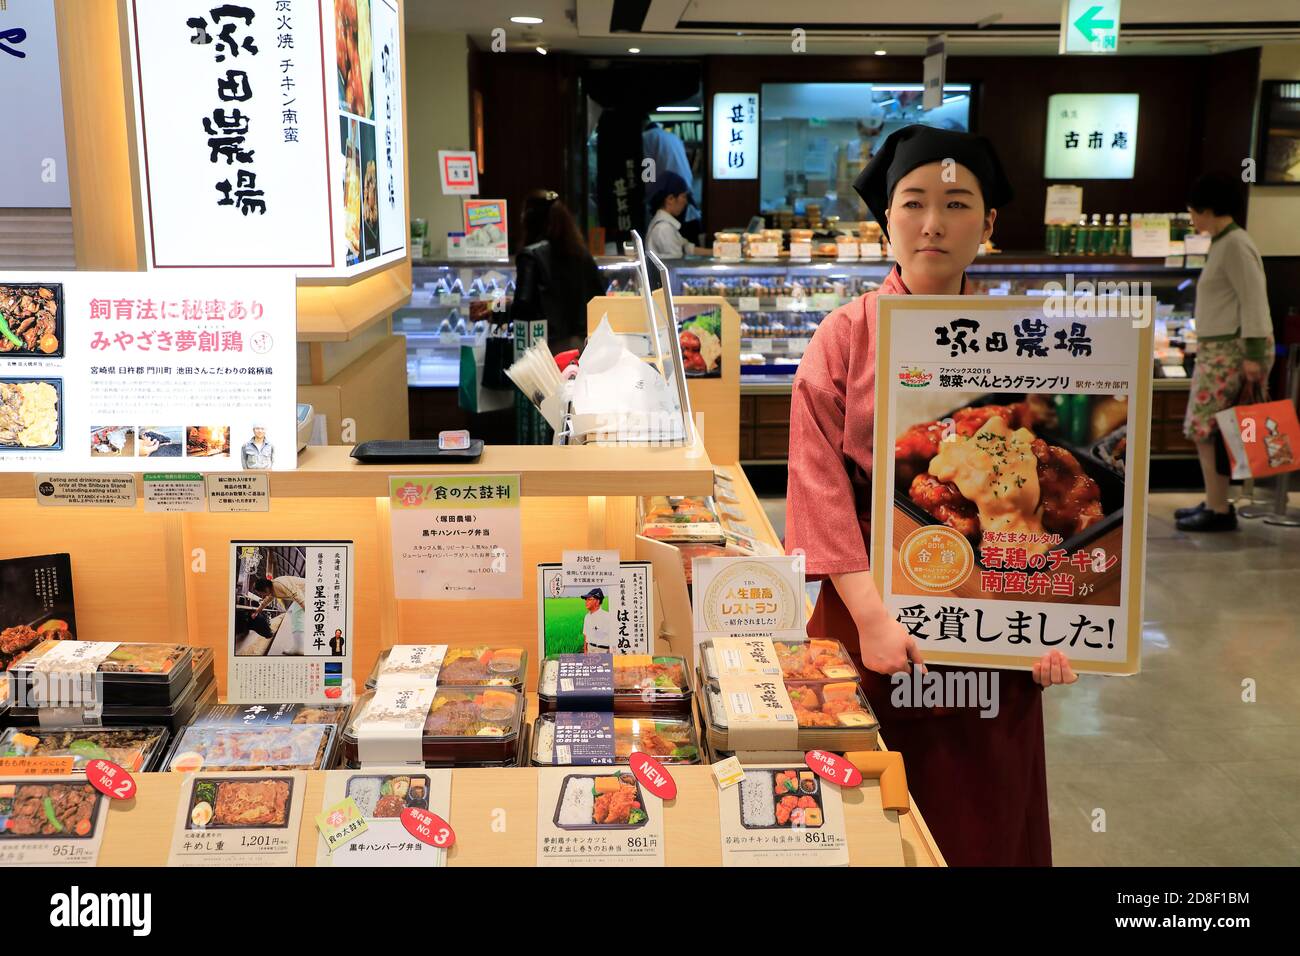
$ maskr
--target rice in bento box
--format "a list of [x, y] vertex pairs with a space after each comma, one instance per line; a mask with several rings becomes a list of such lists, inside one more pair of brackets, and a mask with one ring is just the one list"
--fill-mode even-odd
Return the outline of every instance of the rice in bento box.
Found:
[[572, 777], [567, 780], [558, 820], [559, 825], [580, 826], [588, 826], [592, 823], [595, 798], [590, 777]]
[[362, 816], [366, 818], [375, 817], [375, 809], [381, 795], [381, 779], [376, 777], [361, 777], [349, 780], [347, 790], [348, 795], [355, 801]]
[[749, 822], [752, 826], [775, 826], [775, 806], [771, 773], [767, 771], [747, 771], [741, 783], [742, 819]]

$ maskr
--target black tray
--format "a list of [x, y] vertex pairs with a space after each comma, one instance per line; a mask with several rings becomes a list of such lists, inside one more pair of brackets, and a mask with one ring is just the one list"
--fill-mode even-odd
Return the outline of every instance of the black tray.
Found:
[[[1102, 520], [1063, 541], [1058, 547], [1071, 552], [1082, 549], [1104, 535], [1123, 521], [1124, 489], [1124, 478], [1092, 453], [1062, 438], [1059, 434], [1040, 427], [1033, 430], [1036, 436], [1073, 454], [1086, 475], [1098, 483], [1104, 515]], [[895, 486], [895, 505], [922, 525], [941, 525], [941, 522], [910, 499], [907, 492]], [[1008, 404], [1025, 399], [1022, 393], [989, 393], [973, 401], [965, 403], [937, 417], [936, 421], [952, 417], [956, 412], [968, 407], [980, 407], [990, 404]], [[975, 560], [984, 569], [978, 546], [974, 546]]]
[[361, 462], [369, 464], [413, 463], [475, 463], [481, 456], [484, 444], [481, 439], [472, 439], [467, 449], [440, 449], [436, 440], [374, 440], [361, 443], [353, 448], [350, 456]]

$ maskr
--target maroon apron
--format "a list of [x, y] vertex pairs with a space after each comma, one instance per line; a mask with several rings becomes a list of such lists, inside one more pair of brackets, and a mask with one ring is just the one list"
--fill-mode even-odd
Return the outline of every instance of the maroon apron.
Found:
[[[889, 749], [903, 754], [910, 793], [949, 866], [1048, 866], [1052, 864], [1041, 693], [1028, 671], [999, 670], [999, 708], [996, 718], [983, 718], [977, 705], [960, 708], [896, 708], [890, 698], [894, 688], [888, 677], [865, 669], [860, 661], [856, 626], [829, 578], [825, 580], [807, 629], [809, 635], [839, 639], [849, 648], [863, 677], [863, 686]], [[926, 664], [933, 673], [956, 669]]]

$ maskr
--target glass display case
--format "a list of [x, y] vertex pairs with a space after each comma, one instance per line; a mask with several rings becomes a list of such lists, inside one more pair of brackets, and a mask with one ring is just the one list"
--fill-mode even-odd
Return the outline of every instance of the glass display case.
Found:
[[[709, 259], [686, 259], [670, 264], [674, 294], [723, 296], [741, 313], [741, 363], [746, 382], [772, 384], [791, 381], [810, 339], [826, 313], [877, 287], [893, 266], [892, 260], [747, 260], [726, 262]], [[1165, 267], [1162, 261], [1091, 257], [1083, 258], [997, 254], [979, 258], [966, 272], [976, 294], [1003, 295], [1041, 295], [1048, 283], [1057, 283], [1064, 289], [1078, 289], [1081, 282], [1128, 283], [1120, 288], [1137, 295], [1149, 290], [1157, 301], [1157, 342], [1165, 351], [1159, 356], [1172, 367], [1188, 366], [1195, 341], [1191, 332], [1197, 270]]]
[[[787, 460], [791, 387], [796, 370], [818, 325], [829, 311], [878, 286], [893, 266], [893, 260], [741, 260], [685, 259], [670, 265], [673, 292], [678, 296], [705, 295], [725, 297], [741, 314], [741, 394], [739, 449], [742, 462], [777, 463]], [[1086, 289], [1081, 283], [1109, 283], [1092, 291], [1151, 295], [1156, 299], [1155, 334], [1157, 364], [1152, 419], [1152, 459], [1186, 459], [1195, 456], [1194, 446], [1182, 436], [1182, 421], [1188, 393], [1188, 378], [1195, 351], [1193, 316], [1197, 270], [1165, 266], [1164, 260], [1117, 257], [1073, 257], [1002, 253], [980, 257], [966, 272], [974, 293], [990, 295], [1042, 295], [1050, 282], [1081, 295]]]
[[[460, 346], [473, 345], [478, 335], [512, 336], [508, 317], [515, 290], [515, 268], [513, 259], [495, 260], [415, 260], [412, 270], [412, 292], [410, 304], [393, 315], [393, 332], [407, 336], [407, 378], [409, 387], [457, 388], [459, 381]], [[596, 261], [603, 275], [608, 277], [608, 294], [639, 293], [635, 259], [601, 258]]]

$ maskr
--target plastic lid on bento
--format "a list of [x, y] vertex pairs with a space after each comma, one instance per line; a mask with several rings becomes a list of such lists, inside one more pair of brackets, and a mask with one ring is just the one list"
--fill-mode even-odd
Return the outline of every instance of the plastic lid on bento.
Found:
[[[783, 681], [799, 731], [826, 731], [836, 734], [877, 730], [878, 724], [858, 681], [823, 682], [803, 681]], [[705, 691], [706, 701], [705, 714], [711, 727], [725, 733], [729, 728], [728, 713], [719, 681], [709, 681]]]
[[73, 757], [73, 772], [84, 772], [88, 763], [95, 759], [106, 759], [133, 773], [152, 769], [154, 759], [167, 743], [169, 732], [163, 726], [119, 726], [121, 727], [10, 728], [0, 735], [0, 757]]
[[258, 771], [312, 769], [325, 769], [330, 761], [336, 725], [329, 723], [275, 725], [246, 728], [192, 725], [183, 732], [174, 746], [166, 768], [173, 771], [189, 772], [201, 770], [218, 771]]
[[748, 661], [742, 664], [732, 659], [739, 656], [734, 649], [728, 649], [728, 639], [719, 640], [717, 648], [712, 640], [702, 641], [700, 645], [701, 669], [705, 680], [716, 680], [728, 673], [746, 672], [780, 674], [784, 680], [827, 681], [860, 680], [859, 673], [845, 645], [838, 640], [825, 638], [808, 638], [800, 640], [775, 640], [771, 642], [775, 656], [768, 668], [758, 668]]
[[192, 649], [187, 645], [167, 643], [139, 643], [68, 641], [50, 639], [37, 646], [11, 668], [15, 675], [34, 673], [101, 673], [107, 682], [165, 681], [187, 669], [191, 661]]
[[[538, 692], [544, 703], [560, 705], [568, 703], [579, 704], [589, 701], [597, 705], [621, 703], [625, 701], [653, 703], [680, 701], [688, 707], [693, 694], [690, 669], [684, 657], [672, 655], [560, 654], [545, 658], [539, 671]], [[561, 709], [593, 709], [575, 706]]]
[[605, 712], [560, 712], [539, 715], [533, 726], [531, 753], [533, 764], [544, 766], [628, 764], [631, 753], [647, 753], [669, 766], [700, 763], [700, 750], [693, 722], [688, 719], [653, 717], [621, 717]]
[[391, 693], [382, 688], [366, 692], [357, 703], [345, 735], [348, 740], [362, 740], [371, 727], [377, 733], [383, 733], [382, 724], [417, 724], [418, 736], [426, 741], [516, 737], [519, 733], [524, 710], [524, 696], [511, 687], [439, 687], [402, 690], [420, 693]]
[[382, 650], [366, 683], [367, 689], [374, 689], [380, 682], [389, 683], [403, 682], [458, 686], [509, 686], [522, 689], [527, 666], [527, 651], [521, 647], [496, 647], [481, 644], [469, 647], [449, 647], [445, 645], [398, 645]]

